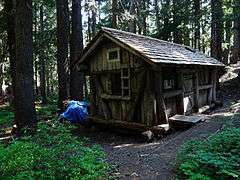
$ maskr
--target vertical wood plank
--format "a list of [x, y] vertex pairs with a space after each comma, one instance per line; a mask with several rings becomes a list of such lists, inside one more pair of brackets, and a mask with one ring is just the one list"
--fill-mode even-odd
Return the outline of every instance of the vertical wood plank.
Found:
[[194, 81], [194, 87], [195, 85], [194, 90], [194, 108], [195, 112], [198, 112], [199, 108], [199, 74], [197, 70], [196, 71], [194, 75], [195, 76]]

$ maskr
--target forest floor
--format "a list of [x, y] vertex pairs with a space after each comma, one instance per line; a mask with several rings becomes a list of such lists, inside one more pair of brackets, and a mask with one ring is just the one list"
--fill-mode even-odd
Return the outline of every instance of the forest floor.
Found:
[[227, 71], [221, 79], [219, 97], [223, 102], [223, 106], [210, 112], [208, 115], [204, 115], [204, 121], [188, 129], [175, 131], [160, 139], [157, 139], [150, 143], [143, 142], [142, 137], [138, 135], [113, 132], [97, 130], [90, 131], [92, 130], [82, 128], [78, 130], [78, 134], [89, 138], [89, 144], [99, 144], [107, 154], [108, 162], [114, 166], [117, 170], [112, 175], [118, 179], [175, 179], [176, 174], [175, 171], [176, 156], [182, 145], [187, 141], [193, 139], [206, 139], [210, 136], [218, 132], [226, 125], [232, 125], [240, 127], [240, 121], [239, 117], [240, 109], [240, 95], [239, 91], [240, 87], [239, 79], [237, 77], [238, 70], [240, 69], [240, 64], [238, 65], [228, 66]]

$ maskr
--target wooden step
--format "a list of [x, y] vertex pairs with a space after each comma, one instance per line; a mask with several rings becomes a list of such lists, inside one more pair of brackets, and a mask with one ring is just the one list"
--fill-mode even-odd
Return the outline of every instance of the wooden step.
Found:
[[192, 116], [178, 115], [177, 113], [177, 115], [170, 117], [169, 120], [171, 124], [174, 123], [181, 123], [186, 124], [193, 125], [203, 120], [203, 117], [199, 116]]

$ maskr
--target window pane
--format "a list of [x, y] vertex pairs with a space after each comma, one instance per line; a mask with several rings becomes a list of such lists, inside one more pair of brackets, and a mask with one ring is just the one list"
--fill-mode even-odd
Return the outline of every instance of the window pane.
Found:
[[122, 73], [123, 77], [128, 77], [129, 75], [129, 70], [127, 69], [122, 69], [122, 71], [123, 75]]
[[129, 88], [129, 79], [123, 79], [123, 87], [125, 87]]
[[129, 96], [130, 94], [130, 90], [128, 89], [124, 89], [123, 92], [123, 96]]
[[112, 95], [121, 95], [121, 73], [113, 73], [111, 76], [111, 89]]
[[109, 60], [115, 60], [119, 59], [118, 54], [118, 50], [114, 50], [116, 51], [111, 51], [107, 52], [110, 54], [108, 54], [109, 56]]

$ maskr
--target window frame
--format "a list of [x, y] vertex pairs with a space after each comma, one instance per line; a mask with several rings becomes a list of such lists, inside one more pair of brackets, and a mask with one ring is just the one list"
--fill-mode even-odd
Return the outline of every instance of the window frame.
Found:
[[[120, 56], [120, 48], [118, 47], [114, 48], [109, 48], [107, 51], [107, 61], [111, 63], [112, 62], [120, 62], [121, 57]], [[115, 52], [113, 51], [117, 51], [117, 53], [118, 57], [114, 59], [109, 59], [109, 53], [111, 52]]]
[[164, 79], [163, 82], [163, 89], [166, 90], [171, 90], [175, 89], [175, 80], [173, 79]]

